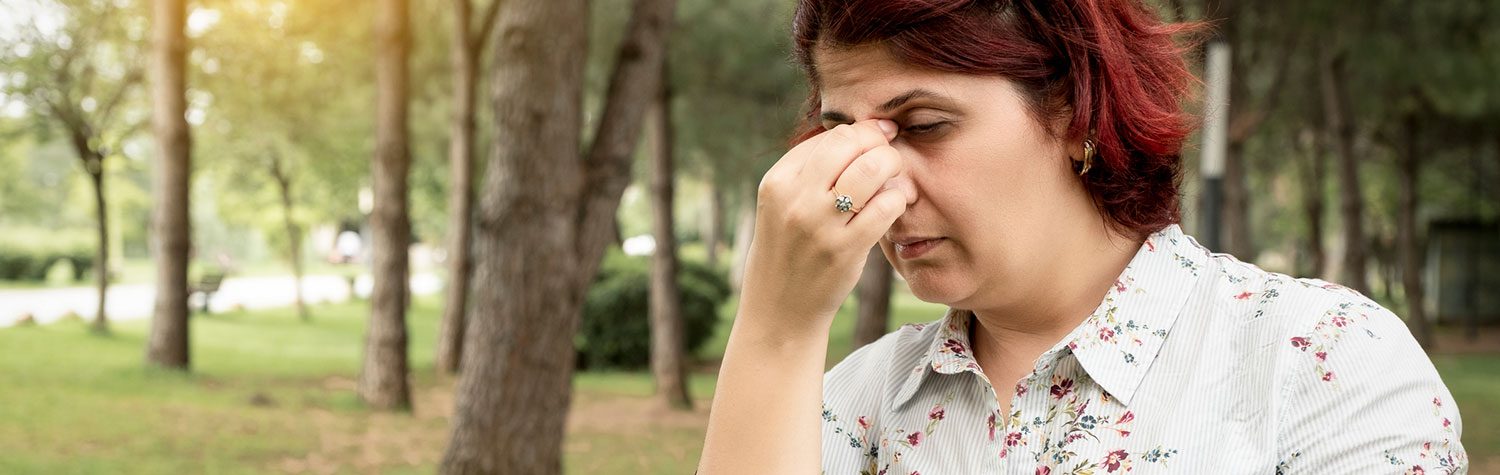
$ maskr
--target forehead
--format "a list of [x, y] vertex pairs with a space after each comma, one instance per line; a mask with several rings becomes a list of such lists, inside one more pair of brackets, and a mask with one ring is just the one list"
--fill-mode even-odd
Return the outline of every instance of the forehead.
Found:
[[835, 104], [842, 105], [888, 99], [891, 94], [916, 87], [941, 88], [955, 75], [919, 68], [900, 61], [883, 46], [875, 43], [849, 47], [835, 47], [820, 45], [814, 48], [813, 55], [819, 88], [825, 106]]
[[856, 118], [864, 118], [876, 115], [879, 105], [917, 89], [933, 93], [935, 98], [956, 107], [964, 102], [972, 104], [985, 98], [1011, 92], [1009, 82], [998, 76], [985, 76], [954, 73], [920, 67], [901, 61], [884, 46], [876, 43], [850, 47], [843, 47], [820, 45], [813, 50], [814, 67], [817, 73], [821, 109], [825, 112], [834, 111]]

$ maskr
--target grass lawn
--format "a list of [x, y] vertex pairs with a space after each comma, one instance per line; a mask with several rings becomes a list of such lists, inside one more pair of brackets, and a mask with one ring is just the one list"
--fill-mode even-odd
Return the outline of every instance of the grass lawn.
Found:
[[[196, 317], [192, 326], [194, 371], [191, 375], [143, 368], [146, 322], [120, 322], [113, 337], [91, 337], [82, 323], [0, 329], [0, 473], [433, 473], [446, 442], [453, 380], [433, 376], [431, 358], [438, 310], [434, 299], [419, 300], [410, 317], [415, 411], [409, 415], [367, 412], [353, 395], [363, 342], [365, 303], [315, 306], [315, 322], [303, 325], [288, 311], [256, 311]], [[712, 374], [694, 374], [690, 385], [699, 407], [692, 413], [663, 413], [648, 398], [653, 386], [648, 374], [588, 372], [577, 375], [565, 449], [567, 472], [583, 474], [691, 474], [701, 448], [707, 408], [715, 380]], [[1500, 421], [1487, 416], [1500, 410], [1500, 355], [1442, 355], [1434, 358], [1465, 414], [1465, 442], [1481, 474], [1500, 451]], [[898, 291], [894, 301], [894, 324], [936, 320], [942, 310]], [[827, 364], [833, 365], [849, 352], [853, 305], [848, 305], [835, 325]], [[721, 355], [734, 302], [726, 304], [721, 332], [704, 349], [705, 360]]]

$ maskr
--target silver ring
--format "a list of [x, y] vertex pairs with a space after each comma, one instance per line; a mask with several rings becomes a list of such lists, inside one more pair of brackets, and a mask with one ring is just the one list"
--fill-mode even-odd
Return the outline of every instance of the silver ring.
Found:
[[853, 211], [858, 212], [854, 210], [852, 198], [848, 195], [844, 194], [839, 194], [835, 191], [836, 195], [835, 202], [835, 208], [841, 213]]

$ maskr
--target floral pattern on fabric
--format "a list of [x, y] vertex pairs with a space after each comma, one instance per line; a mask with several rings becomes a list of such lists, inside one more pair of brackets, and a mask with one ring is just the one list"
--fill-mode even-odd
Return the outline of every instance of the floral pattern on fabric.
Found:
[[[1390, 312], [1343, 286], [1266, 272], [1225, 255], [1212, 254], [1174, 225], [1148, 237], [1092, 313], [1035, 361], [1030, 373], [1018, 381], [991, 381], [974, 356], [969, 334], [976, 317], [967, 310], [951, 309], [937, 322], [907, 325], [851, 355], [825, 377], [823, 458], [825, 473], [873, 475], [970, 473], [1029, 474], [1222, 473], [1226, 467], [1238, 467], [1236, 473], [1320, 473], [1336, 466], [1355, 474], [1386, 466], [1390, 473], [1464, 473], [1468, 462], [1459, 438], [1458, 414], [1445, 387]], [[1431, 390], [1430, 408], [1401, 407], [1380, 416], [1340, 412], [1350, 390], [1384, 391], [1368, 367], [1354, 371], [1377, 350], [1384, 354], [1399, 349], [1408, 387]], [[1308, 388], [1322, 388], [1322, 392], [1282, 407], [1286, 394], [1305, 394]], [[1388, 448], [1372, 450], [1360, 437], [1377, 437]], [[1373, 426], [1344, 431], [1348, 416]], [[1009, 414], [1002, 413], [1000, 398], [1011, 400]], [[1333, 445], [1327, 437], [1356, 437]], [[887, 368], [888, 374], [870, 374], [870, 368]]]

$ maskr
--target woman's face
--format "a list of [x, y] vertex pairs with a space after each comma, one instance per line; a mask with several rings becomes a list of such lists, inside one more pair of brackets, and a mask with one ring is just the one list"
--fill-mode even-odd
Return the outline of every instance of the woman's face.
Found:
[[[904, 156], [904, 177], [916, 185], [918, 199], [879, 242], [886, 256], [920, 299], [965, 309], [1010, 307], [1037, 293], [1047, 278], [1067, 271], [1056, 268], [1061, 254], [1081, 251], [1070, 246], [1087, 226], [1102, 226], [1103, 221], [1071, 167], [1070, 156], [1081, 156], [1081, 145], [1064, 143], [1029, 114], [1025, 100], [1012, 82], [997, 76], [972, 76], [921, 69], [896, 61], [881, 45], [868, 45], [849, 48], [817, 48], [813, 53], [821, 88], [823, 126], [874, 118], [894, 120], [902, 130], [892, 144]], [[930, 242], [906, 246], [911, 239], [938, 238]]]

